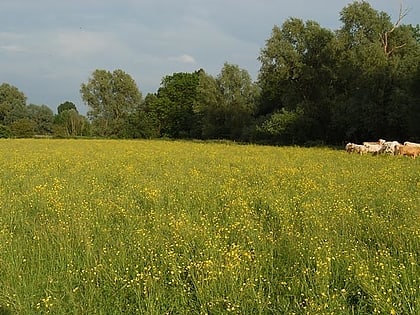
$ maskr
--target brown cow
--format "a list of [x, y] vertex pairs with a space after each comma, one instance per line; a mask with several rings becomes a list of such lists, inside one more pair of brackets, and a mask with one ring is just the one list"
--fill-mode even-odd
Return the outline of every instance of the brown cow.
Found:
[[404, 145], [406, 145], [420, 147], [420, 144], [419, 143], [411, 142], [406, 141], [405, 143], [404, 141]]
[[418, 156], [420, 155], [420, 147], [416, 146], [409, 145], [405, 144], [407, 145], [398, 145], [397, 147], [397, 151], [398, 155], [401, 155], [410, 156], [414, 159]]

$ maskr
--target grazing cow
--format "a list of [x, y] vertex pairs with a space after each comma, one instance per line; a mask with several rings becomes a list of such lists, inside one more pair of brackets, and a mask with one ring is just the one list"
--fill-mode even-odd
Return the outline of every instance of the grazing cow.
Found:
[[410, 142], [406, 141], [405, 143], [404, 141], [404, 145], [406, 145], [420, 147], [420, 144], [418, 143]]
[[346, 152], [351, 153], [357, 153], [361, 155], [362, 155], [365, 153], [367, 153], [367, 148], [363, 145], [356, 144], [352, 143], [347, 143], [345, 147]]
[[420, 155], [420, 146], [406, 145], [398, 145], [397, 148], [398, 155], [410, 156], [414, 159], [418, 156]]
[[378, 142], [363, 142], [363, 145], [367, 148], [367, 152], [369, 153], [373, 153], [371, 154], [376, 155], [384, 152], [384, 149], [383, 144], [382, 144]]
[[346, 152], [351, 153], [354, 151], [354, 143], [350, 143], [350, 142], [346, 144], [345, 148]]
[[396, 155], [397, 153], [397, 147], [401, 145], [398, 141], [387, 141], [382, 144], [384, 149], [384, 152], [389, 154]]
[[353, 144], [353, 148], [354, 152], [359, 153], [361, 155], [362, 155], [368, 152], [367, 147], [363, 145]]

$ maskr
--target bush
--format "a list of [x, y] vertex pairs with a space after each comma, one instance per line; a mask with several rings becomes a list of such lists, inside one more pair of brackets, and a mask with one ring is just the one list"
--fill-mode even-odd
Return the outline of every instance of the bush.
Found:
[[9, 138], [11, 137], [11, 133], [10, 129], [6, 126], [2, 125], [0, 125], [0, 138]]
[[13, 122], [10, 127], [13, 136], [17, 137], [18, 138], [26, 138], [33, 137], [35, 133], [34, 131], [36, 126], [35, 122], [30, 119], [24, 118], [23, 119], [19, 119]]

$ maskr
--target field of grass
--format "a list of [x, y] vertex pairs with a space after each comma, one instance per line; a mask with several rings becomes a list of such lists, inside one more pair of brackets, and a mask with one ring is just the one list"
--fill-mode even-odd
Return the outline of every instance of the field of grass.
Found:
[[404, 157], [348, 155], [342, 149], [278, 147], [191, 142], [92, 140], [0, 140], [0, 314], [353, 314], [420, 314], [420, 161]]

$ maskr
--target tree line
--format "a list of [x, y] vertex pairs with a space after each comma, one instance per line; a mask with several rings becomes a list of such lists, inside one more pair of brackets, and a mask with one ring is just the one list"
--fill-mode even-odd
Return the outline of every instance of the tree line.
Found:
[[56, 115], [45, 105], [26, 105], [26, 96], [16, 88], [4, 82], [0, 87], [0, 137], [26, 137], [35, 135], [70, 136], [88, 136], [122, 138], [228, 139], [237, 141], [278, 144], [337, 144], [349, 141], [354, 142], [370, 139], [420, 140], [420, 27], [403, 24], [404, 17], [410, 12], [401, 6], [396, 22], [387, 13], [377, 11], [364, 1], [355, 1], [344, 8], [340, 13], [341, 28], [333, 31], [322, 27], [316, 21], [306, 21], [296, 18], [289, 18], [280, 26], [274, 26], [258, 58], [261, 64], [257, 79], [254, 83], [248, 72], [235, 64], [225, 63], [218, 75], [213, 76], [200, 69], [191, 73], [175, 73], [164, 77], [158, 90], [143, 97], [136, 83], [129, 74], [119, 69], [112, 71], [96, 69], [87, 82], [81, 84], [80, 93], [84, 102], [88, 107], [87, 117], [79, 114], [75, 105], [69, 101], [59, 104]]

